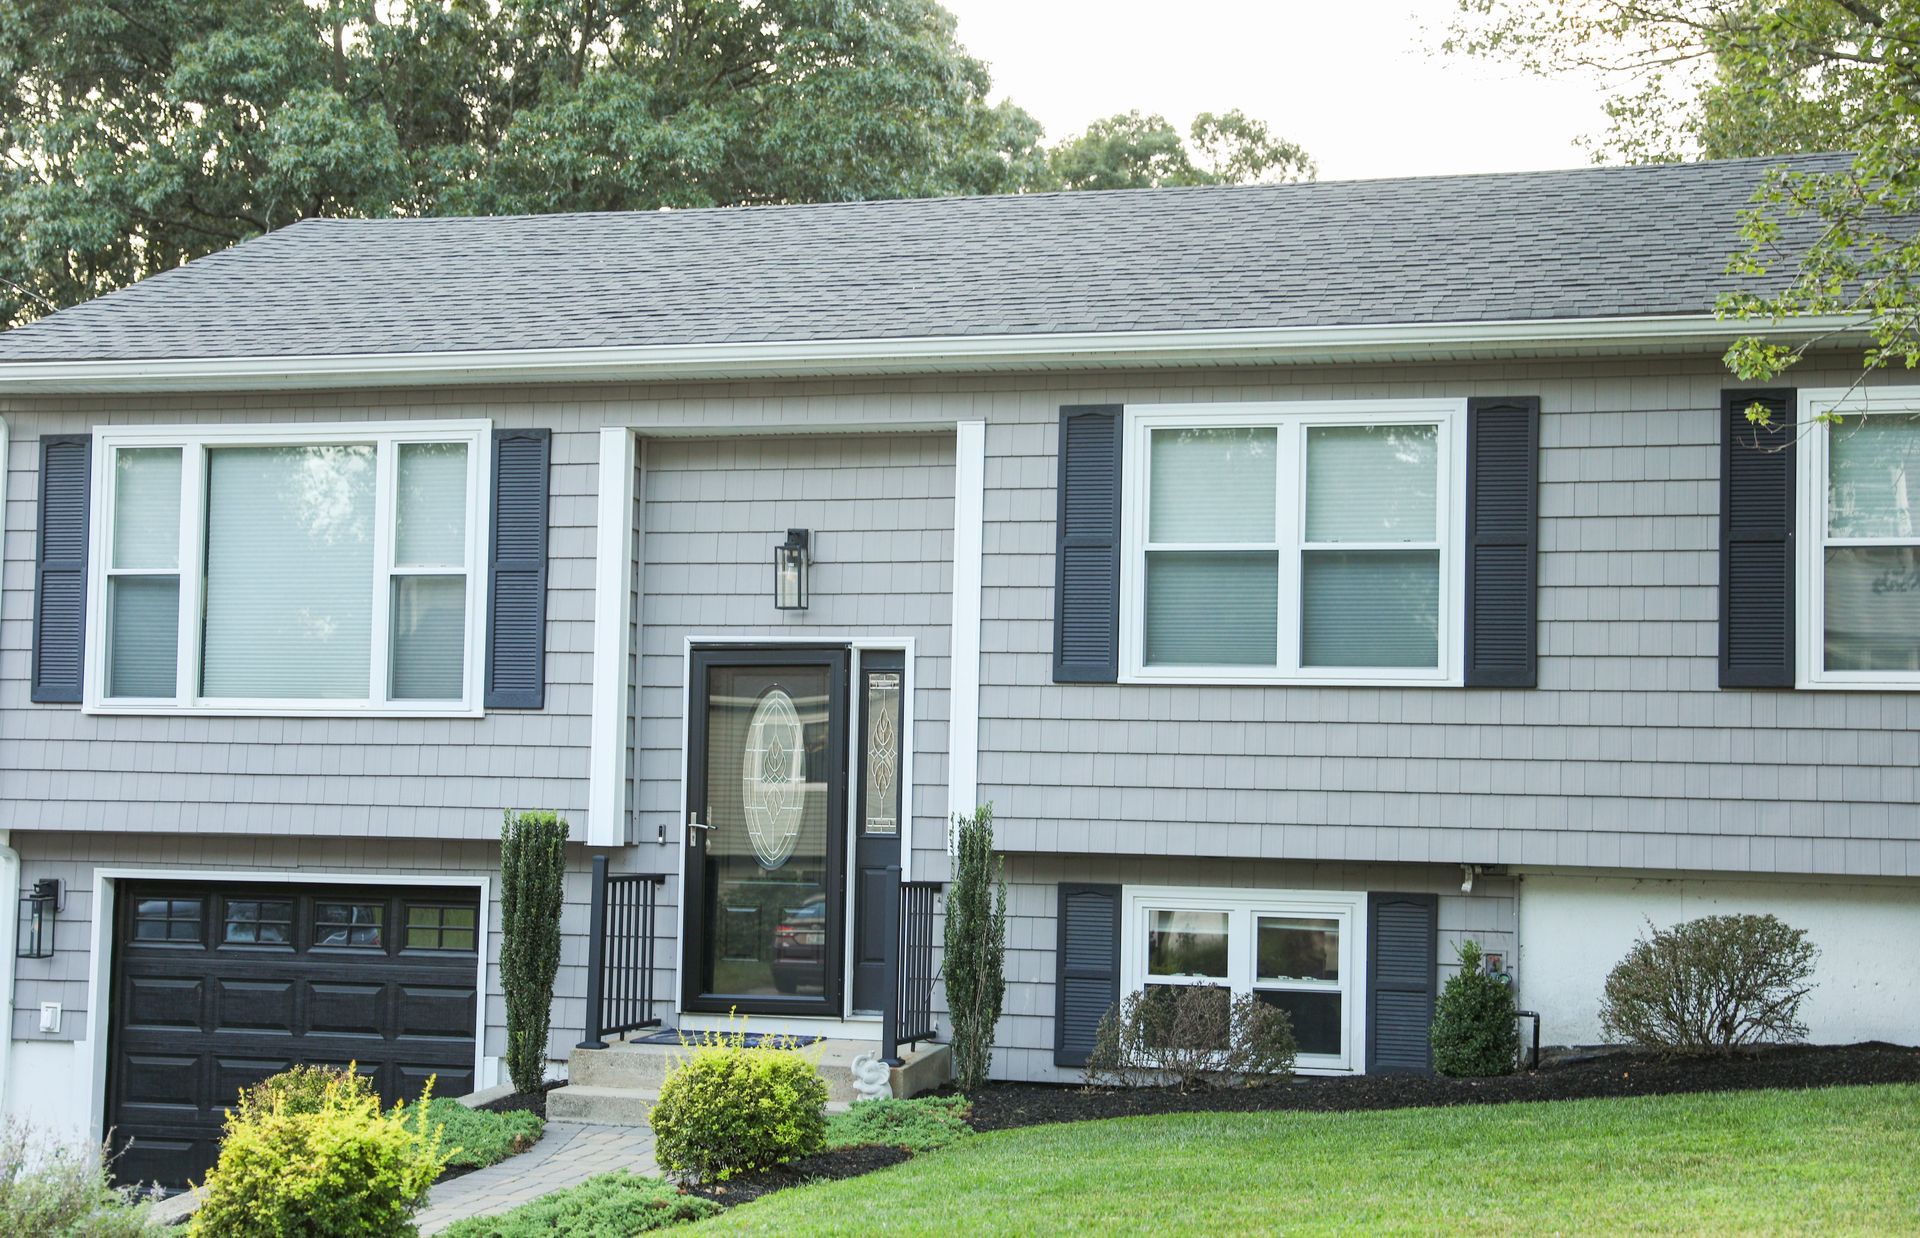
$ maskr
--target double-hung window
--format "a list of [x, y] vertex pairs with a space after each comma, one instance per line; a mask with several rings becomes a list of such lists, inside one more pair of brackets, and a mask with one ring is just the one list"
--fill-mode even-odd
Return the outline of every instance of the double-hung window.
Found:
[[[1800, 679], [1805, 686], [1872, 688], [1920, 688], [1920, 387], [1856, 392], [1803, 391], [1800, 424], [1808, 427], [1799, 444], [1801, 622]], [[1815, 422], [1815, 413], [1838, 413], [1836, 422]]]
[[1298, 1047], [1298, 1067], [1315, 1072], [1359, 1071], [1363, 1061], [1362, 968], [1365, 895], [1358, 893], [1131, 886], [1124, 889], [1122, 971], [1127, 991], [1141, 991], [1146, 1001], [1165, 1000], [1184, 986], [1218, 987], [1224, 1000], [1245, 995], [1288, 1012]]
[[1464, 538], [1465, 402], [1458, 399], [1132, 407], [1127, 414], [1123, 540], [1123, 667], [1128, 679], [1212, 682], [1274, 681], [1458, 683], [1460, 678], [1459, 547]]
[[482, 492], [490, 440], [485, 422], [430, 422], [387, 425], [175, 428], [107, 427], [96, 431], [94, 548], [87, 705], [101, 711], [209, 710], [218, 712], [456, 714], [479, 713], [487, 524]]

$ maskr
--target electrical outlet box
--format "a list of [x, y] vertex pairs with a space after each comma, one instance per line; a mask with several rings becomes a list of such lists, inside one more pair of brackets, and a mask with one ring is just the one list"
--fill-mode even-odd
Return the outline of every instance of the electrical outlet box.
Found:
[[44, 1002], [40, 1004], [39, 1031], [43, 1033], [55, 1033], [59, 1031], [62, 1013], [62, 1005], [57, 1002]]

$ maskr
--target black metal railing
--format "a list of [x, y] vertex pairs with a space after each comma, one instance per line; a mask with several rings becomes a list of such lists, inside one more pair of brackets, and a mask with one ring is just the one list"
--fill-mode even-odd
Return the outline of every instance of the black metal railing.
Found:
[[887, 1006], [883, 1016], [883, 1057], [897, 1065], [900, 1059], [899, 1046], [903, 1041], [913, 1045], [934, 1036], [933, 995], [937, 975], [934, 964], [935, 916], [942, 883], [919, 881], [901, 883], [893, 939], [896, 947], [887, 960]]
[[576, 1047], [588, 1049], [606, 1049], [604, 1037], [661, 1025], [653, 1010], [653, 981], [656, 947], [654, 924], [659, 895], [667, 878], [660, 874], [609, 874], [607, 857], [595, 856], [592, 865], [585, 1039]]

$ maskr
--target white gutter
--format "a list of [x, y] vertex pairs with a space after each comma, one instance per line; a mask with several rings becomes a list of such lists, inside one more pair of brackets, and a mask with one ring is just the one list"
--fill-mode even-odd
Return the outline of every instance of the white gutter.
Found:
[[1352, 361], [1445, 359], [1574, 353], [1599, 354], [1720, 348], [1749, 333], [1790, 341], [1862, 330], [1858, 319], [1823, 316], [1778, 325], [1688, 315], [1255, 329], [928, 337], [441, 352], [338, 354], [302, 356], [0, 363], [0, 394], [175, 391], [806, 376]]

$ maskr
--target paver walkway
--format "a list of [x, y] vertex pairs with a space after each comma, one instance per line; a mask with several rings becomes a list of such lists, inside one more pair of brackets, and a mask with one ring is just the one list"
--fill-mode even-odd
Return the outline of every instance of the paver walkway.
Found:
[[539, 1197], [579, 1183], [594, 1176], [624, 1168], [637, 1173], [652, 1174], [659, 1172], [653, 1156], [653, 1138], [650, 1129], [550, 1121], [541, 1140], [530, 1151], [433, 1187], [425, 1209], [415, 1218], [422, 1234], [430, 1235], [463, 1218], [502, 1212]]

